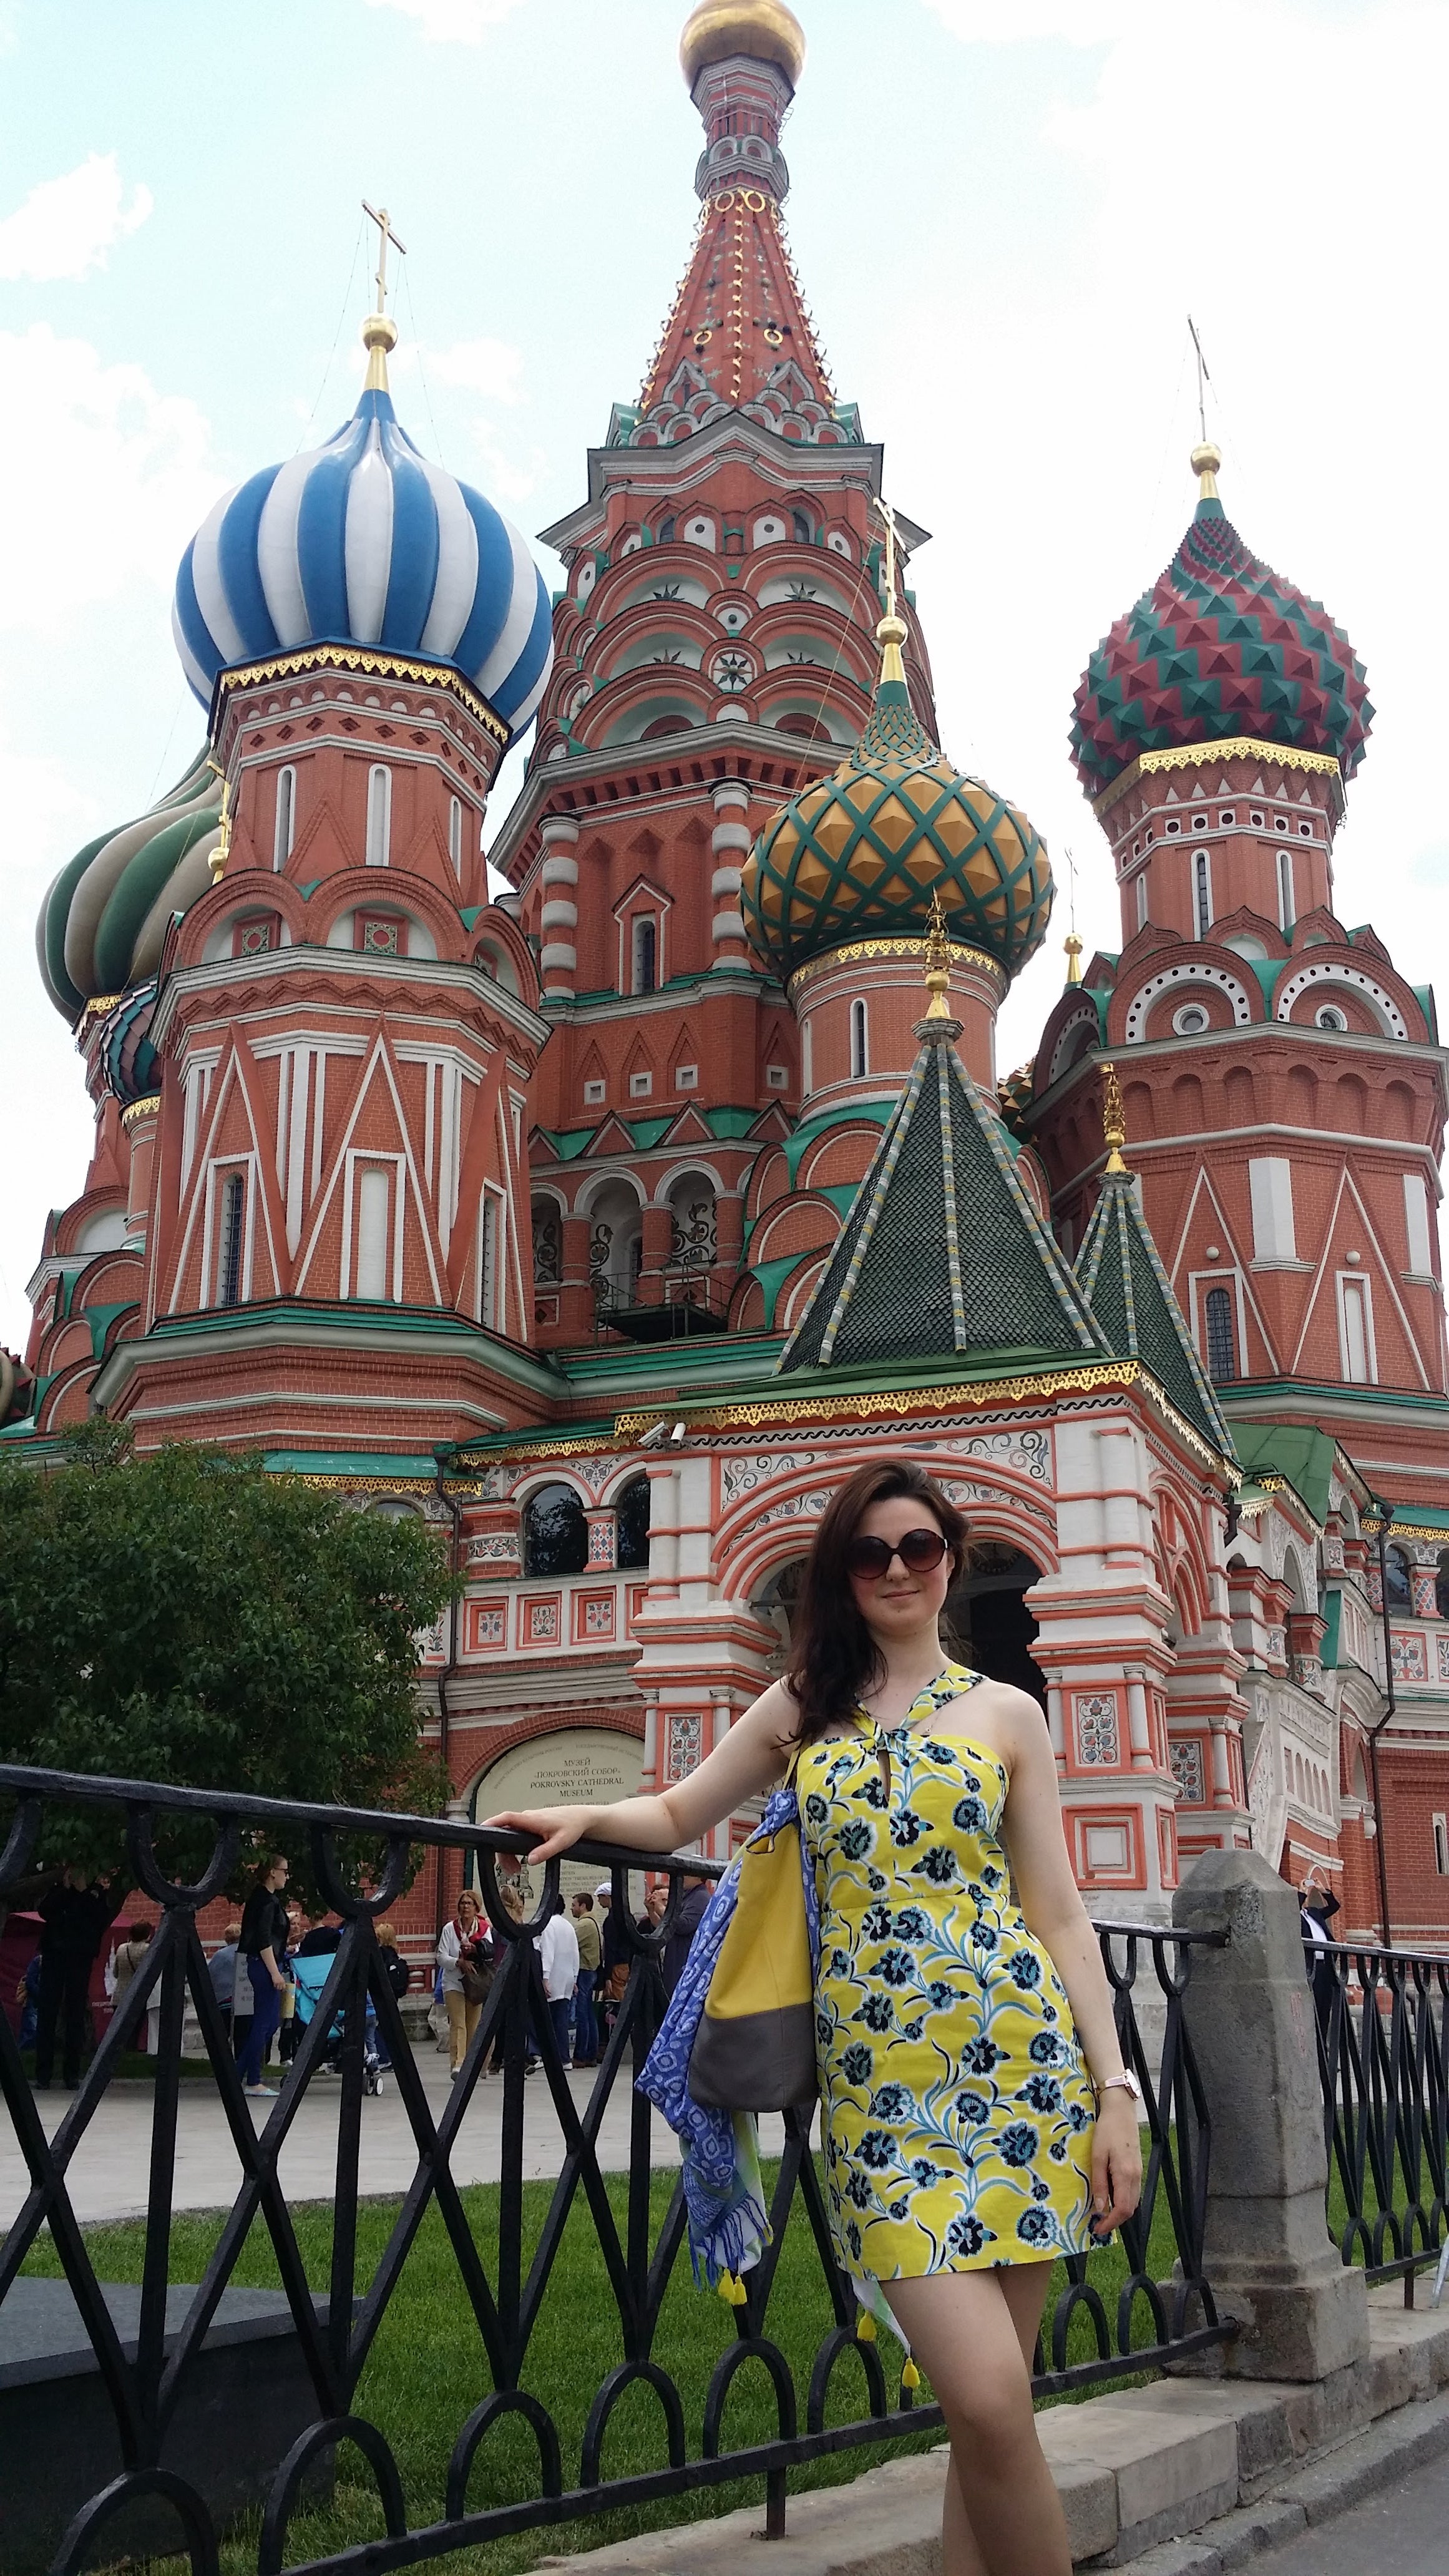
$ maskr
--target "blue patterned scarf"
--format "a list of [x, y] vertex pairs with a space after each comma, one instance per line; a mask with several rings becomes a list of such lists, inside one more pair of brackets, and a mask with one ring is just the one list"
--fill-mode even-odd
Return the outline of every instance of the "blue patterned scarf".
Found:
[[[690, 2250], [696, 2286], [727, 2289], [756, 2264], [772, 2238], [760, 2172], [757, 2123], [754, 2114], [704, 2106], [690, 2096], [687, 2079], [692, 2049], [724, 1938], [736, 1911], [741, 1858], [738, 1854], [718, 1883], [691, 1942], [686, 1963], [637, 2086], [658, 2109], [680, 2141]], [[799, 1828], [799, 1811], [794, 1787], [787, 1784], [771, 1794], [751, 1843], [792, 1827], [798, 1836], [813, 1976], [818, 1976], [820, 1933], [814, 1874]]]

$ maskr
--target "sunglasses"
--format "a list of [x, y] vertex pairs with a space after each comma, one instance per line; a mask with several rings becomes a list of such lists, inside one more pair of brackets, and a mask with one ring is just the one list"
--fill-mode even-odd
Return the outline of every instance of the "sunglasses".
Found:
[[936, 1569], [947, 1552], [947, 1543], [939, 1528], [923, 1526], [906, 1532], [894, 1546], [875, 1535], [859, 1535], [851, 1540], [846, 1551], [846, 1571], [859, 1579], [878, 1580], [885, 1576], [893, 1559], [898, 1556], [907, 1572], [924, 1573]]

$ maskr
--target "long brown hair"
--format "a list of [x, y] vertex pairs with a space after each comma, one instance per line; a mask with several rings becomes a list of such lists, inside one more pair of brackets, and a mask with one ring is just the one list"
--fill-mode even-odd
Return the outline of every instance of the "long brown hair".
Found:
[[953, 1558], [953, 1581], [965, 1562], [969, 1533], [965, 1518], [924, 1470], [907, 1460], [885, 1459], [862, 1466], [836, 1493], [821, 1520], [805, 1570], [792, 1627], [791, 1652], [785, 1681], [800, 1707], [796, 1743], [808, 1743], [851, 1711], [865, 1691], [884, 1679], [884, 1660], [858, 1607], [846, 1566], [847, 1551], [865, 1513], [875, 1503], [905, 1497], [919, 1501], [939, 1526]]

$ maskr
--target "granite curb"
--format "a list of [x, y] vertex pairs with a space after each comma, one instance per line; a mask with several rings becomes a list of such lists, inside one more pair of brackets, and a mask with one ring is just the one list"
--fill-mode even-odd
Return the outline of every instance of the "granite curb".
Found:
[[[1397, 2287], [1369, 2293], [1370, 2355], [1317, 2383], [1289, 2383], [1174, 2375], [1143, 2388], [1043, 2410], [1040, 2434], [1067, 2516], [1075, 2565], [1097, 2569], [1131, 2565], [1139, 2576], [1224, 2576], [1267, 2549], [1359, 2501], [1449, 2447], [1449, 2358], [1449, 2311], [1404, 2311]], [[544, 2556], [535, 2566], [576, 2576], [739, 2576], [741, 2557], [777, 2576], [940, 2576], [939, 2526], [947, 2455], [942, 2447], [888, 2462], [845, 2485], [790, 2496], [786, 2535], [756, 2562], [754, 2544], [763, 2540], [763, 2504], [582, 2554]]]

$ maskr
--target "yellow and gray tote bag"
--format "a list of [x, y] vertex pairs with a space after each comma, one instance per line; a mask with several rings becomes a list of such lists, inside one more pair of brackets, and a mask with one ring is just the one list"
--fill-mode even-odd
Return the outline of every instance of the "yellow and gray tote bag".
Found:
[[736, 1908], [721, 1945], [690, 2056], [687, 2089], [700, 2105], [732, 2111], [780, 2110], [813, 2102], [817, 2088], [812, 1961], [805, 1903], [799, 1824], [792, 1818], [768, 1836], [756, 1836], [741, 1852]]

